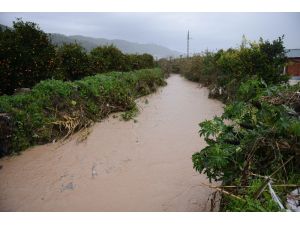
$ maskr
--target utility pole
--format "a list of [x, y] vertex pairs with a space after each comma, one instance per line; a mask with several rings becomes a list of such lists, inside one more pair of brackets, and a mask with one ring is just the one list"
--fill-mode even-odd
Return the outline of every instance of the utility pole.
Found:
[[187, 38], [187, 58], [189, 58], [189, 42], [190, 38], [189, 31], [188, 29]]

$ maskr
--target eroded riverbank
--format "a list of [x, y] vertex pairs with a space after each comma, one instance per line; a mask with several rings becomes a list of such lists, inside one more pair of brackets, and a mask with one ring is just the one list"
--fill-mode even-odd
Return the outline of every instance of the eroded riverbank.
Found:
[[210, 209], [207, 200], [211, 191], [199, 185], [200, 182], [207, 182], [205, 176], [197, 174], [193, 169], [191, 157], [194, 152], [204, 147], [206, 142], [198, 135], [198, 123], [222, 113], [222, 104], [216, 100], [208, 99], [208, 91], [195, 83], [190, 82], [177, 75], [173, 75], [167, 80], [168, 85], [152, 95], [139, 99], [140, 114], [136, 118], [138, 122], [125, 122], [112, 117], [94, 125], [91, 133], [86, 141], [78, 144], [75, 138], [63, 145], [55, 144], [49, 144], [32, 148], [19, 156], [1, 159], [0, 163], [3, 167], [0, 171], [0, 211], [6, 211], [204, 211]]

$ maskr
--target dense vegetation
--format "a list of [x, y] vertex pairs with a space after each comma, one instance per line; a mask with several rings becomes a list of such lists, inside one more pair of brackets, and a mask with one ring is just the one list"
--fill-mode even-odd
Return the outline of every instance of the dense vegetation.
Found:
[[0, 97], [0, 114], [6, 115], [9, 119], [7, 123], [1, 124], [0, 137], [0, 156], [17, 153], [32, 145], [46, 143], [63, 137], [67, 137], [74, 132], [89, 126], [94, 122], [102, 119], [112, 112], [131, 110], [136, 110], [134, 99], [140, 96], [148, 94], [156, 90], [157, 87], [165, 84], [164, 78], [160, 69], [144, 69], [126, 73], [118, 72], [113, 72], [85, 77], [84, 79], [72, 82], [66, 82], [59, 80], [48, 80], [42, 81], [37, 85], [28, 93], [11, 96], [4, 95]]
[[50, 43], [46, 34], [42, 31], [39, 28], [36, 24], [29, 22], [24, 22], [19, 20], [13, 23], [14, 29], [0, 29], [0, 80], [1, 78], [0, 87], [0, 95], [5, 93], [8, 94], [12, 94], [15, 89], [23, 87], [31, 87], [43, 79], [49, 79], [54, 75], [55, 65], [54, 63], [55, 59], [55, 47]]
[[238, 89], [241, 83], [253, 77], [264, 80], [268, 84], [277, 84], [286, 82], [289, 77], [282, 74], [286, 60], [282, 36], [272, 42], [261, 39], [257, 42], [250, 42], [244, 39], [242, 45], [237, 49], [220, 50], [217, 52], [208, 52], [188, 58], [172, 59], [168, 61], [164, 60], [160, 60], [160, 64], [164, 70], [183, 74], [187, 79], [198, 82], [209, 88], [211, 97], [217, 98], [225, 102], [231, 101], [236, 99]]
[[57, 67], [55, 79], [67, 80], [71, 81], [80, 79], [88, 75], [88, 74], [92, 74], [92, 70], [91, 68], [89, 59], [87, 54], [83, 48], [79, 45], [75, 43], [76, 44], [65, 44], [58, 48], [56, 53]]
[[214, 188], [222, 193], [221, 211], [277, 211], [281, 210], [279, 206], [273, 199], [268, 189], [268, 183], [270, 183], [282, 202], [286, 202], [287, 194], [297, 186], [300, 186], [300, 116], [300, 85], [291, 86], [286, 83], [288, 76], [282, 74], [286, 60], [282, 37], [272, 42], [261, 40], [257, 43], [244, 40], [240, 48], [236, 49], [221, 50], [215, 53], [209, 52], [186, 59], [161, 60], [160, 63], [165, 71], [170, 71], [181, 73], [187, 78], [209, 88], [210, 97], [217, 98], [226, 103], [223, 115], [210, 120], [201, 122], [199, 134], [204, 137], [208, 146], [193, 155], [194, 168], [198, 171], [207, 175], [210, 180], [221, 181], [222, 185]]
[[299, 141], [300, 135], [300, 97], [299, 92], [300, 86], [287, 86], [289, 85], [268, 86], [261, 80], [253, 79], [246, 82], [241, 85], [238, 92], [238, 100], [226, 105], [224, 113], [221, 117], [216, 117], [212, 120], [200, 123], [200, 135], [204, 137], [208, 146], [193, 155], [194, 166], [197, 171], [203, 172], [211, 179], [222, 181], [223, 186], [236, 186], [233, 188], [226, 188], [230, 191], [242, 199], [231, 198], [225, 195], [223, 201], [223, 210], [238, 211], [275, 211], [280, 210], [278, 206], [272, 199], [267, 190], [260, 194], [259, 190], [266, 187], [269, 180], [268, 176], [275, 185], [286, 185], [282, 187], [274, 187], [274, 189], [285, 202], [287, 193], [292, 190], [286, 184], [294, 184], [299, 185], [300, 177], [300, 145]]
[[86, 76], [94, 75], [100, 73], [115, 71], [120, 71], [124, 72], [138, 69], [153, 68], [155, 65], [153, 56], [146, 54], [138, 55], [134, 54], [130, 55], [124, 54], [118, 49], [112, 45], [108, 46], [101, 46], [97, 47], [88, 54], [79, 44], [75, 43], [64, 44], [60, 47], [52, 45], [48, 35], [39, 28], [37, 24], [30, 22], [24, 22], [19, 19], [13, 23], [13, 29], [0, 28], [0, 76], [1, 80], [0, 87], [0, 95], [5, 94], [13, 94], [18, 88], [31, 88], [42, 80], [49, 79], [57, 79], [71, 81], [80, 79]]
[[128, 121], [137, 111], [134, 100], [137, 97], [155, 91], [158, 86], [165, 84], [164, 78], [160, 69], [154, 69], [155, 65], [153, 56], [146, 54], [141, 55], [133, 54], [124, 54], [113, 45], [96, 47], [89, 53], [78, 43], [66, 43], [58, 47], [53, 45], [48, 35], [41, 30], [37, 24], [16, 19], [12, 29], [0, 27], [0, 80], [0, 136], [0, 157], [6, 155], [17, 153], [32, 145], [50, 142], [59, 138], [68, 136], [74, 132], [87, 127], [92, 123], [103, 118], [112, 112], [129, 110], [122, 117]]

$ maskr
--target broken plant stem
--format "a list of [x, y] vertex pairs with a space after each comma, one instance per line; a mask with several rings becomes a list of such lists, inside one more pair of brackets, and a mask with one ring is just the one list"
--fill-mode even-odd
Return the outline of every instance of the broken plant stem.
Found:
[[225, 194], [234, 198], [242, 201], [244, 202], [246, 201], [242, 198], [229, 192], [224, 190], [221, 188], [209, 185], [202, 183], [200, 184], [216, 190], [220, 192]]
[[[273, 187], [300, 187], [300, 184], [280, 184], [274, 185], [272, 184]], [[220, 188], [247, 188], [252, 186], [239, 186], [229, 185], [227, 186], [213, 186], [211, 187]]]
[[266, 180], [264, 182], [256, 192], [254, 195], [254, 199], [258, 199], [261, 194], [267, 186], [270, 181], [272, 176], [274, 175], [282, 168], [290, 161], [295, 157], [293, 156], [291, 157], [277, 169], [270, 175], [266, 177]]
[[286, 162], [281, 165], [278, 169], [273, 172], [270, 176], [271, 177], [274, 175], [282, 168], [295, 157], [293, 156], [291, 156]]

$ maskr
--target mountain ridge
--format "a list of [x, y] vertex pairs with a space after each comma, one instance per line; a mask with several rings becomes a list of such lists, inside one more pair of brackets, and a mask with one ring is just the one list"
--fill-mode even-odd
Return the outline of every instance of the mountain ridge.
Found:
[[[183, 54], [177, 51], [172, 50], [164, 46], [153, 43], [141, 43], [133, 42], [121, 39], [114, 39], [98, 38], [81, 35], [66, 35], [58, 33], [47, 33], [53, 45], [62, 46], [65, 42], [67, 44], [76, 42], [81, 45], [85, 50], [89, 52], [94, 48], [98, 46], [109, 45], [113, 45], [120, 49], [123, 53], [132, 54], [140, 54], [147, 53], [152, 55], [156, 58], [160, 58], [177, 57]], [[13, 28], [0, 24], [0, 29], [11, 29]]]
[[120, 39], [113, 39], [97, 38], [81, 35], [71, 35], [69, 36], [57, 33], [50, 33], [49, 35], [51, 40], [53, 44], [60, 46], [64, 43], [72, 43], [76, 42], [80, 44], [89, 52], [94, 48], [98, 46], [108, 45], [112, 44], [119, 48], [122, 52], [130, 54], [140, 54], [147, 53], [152, 55], [157, 58], [174, 57], [181, 55], [181, 53], [179, 52], [157, 44], [143, 43], [138, 43]]

